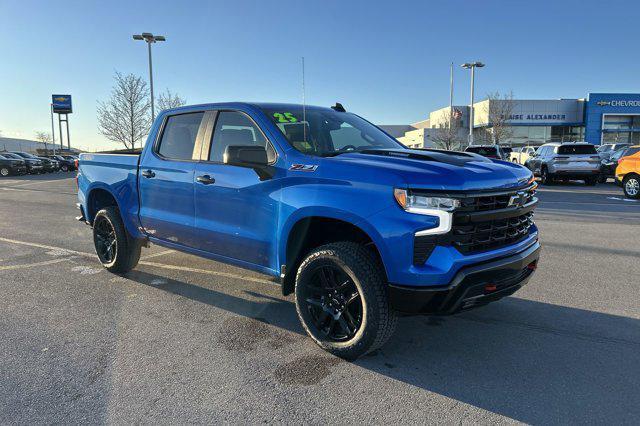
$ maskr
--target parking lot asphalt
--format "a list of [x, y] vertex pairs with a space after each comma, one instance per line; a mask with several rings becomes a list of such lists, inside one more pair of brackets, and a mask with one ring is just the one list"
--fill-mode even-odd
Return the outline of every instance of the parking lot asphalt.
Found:
[[155, 246], [144, 250], [139, 267], [122, 278], [103, 271], [94, 254], [90, 229], [74, 220], [76, 196], [72, 174], [59, 174], [0, 179], [0, 423], [214, 423], [280, 422], [293, 423], [637, 423], [640, 413], [640, 203], [624, 200], [620, 189], [609, 183], [590, 188], [577, 184], [542, 187], [536, 218], [544, 248], [538, 270], [527, 286], [510, 298], [470, 312], [447, 318], [409, 317], [400, 319], [396, 334], [384, 348], [351, 364], [329, 355], [306, 338], [298, 322], [291, 297], [283, 298], [279, 287], [261, 275]]

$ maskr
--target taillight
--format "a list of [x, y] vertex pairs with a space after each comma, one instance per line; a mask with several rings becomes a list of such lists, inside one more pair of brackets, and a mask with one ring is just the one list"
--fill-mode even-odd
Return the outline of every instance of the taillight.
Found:
[[78, 180], [80, 174], [79, 167], [79, 159], [75, 159], [74, 162], [76, 170], [76, 175], [75, 180], [77, 189], [79, 189], [79, 185]]

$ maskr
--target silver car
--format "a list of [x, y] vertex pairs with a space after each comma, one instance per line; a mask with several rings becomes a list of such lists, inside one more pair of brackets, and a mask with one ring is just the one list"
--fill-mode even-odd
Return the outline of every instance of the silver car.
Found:
[[595, 185], [598, 181], [601, 170], [601, 160], [593, 144], [582, 142], [573, 142], [569, 143], [551, 143], [540, 146], [533, 156], [528, 159], [525, 165], [533, 172], [535, 176], [539, 176], [542, 184], [547, 184], [557, 180], [566, 180], [573, 179], [584, 180], [587, 185]]

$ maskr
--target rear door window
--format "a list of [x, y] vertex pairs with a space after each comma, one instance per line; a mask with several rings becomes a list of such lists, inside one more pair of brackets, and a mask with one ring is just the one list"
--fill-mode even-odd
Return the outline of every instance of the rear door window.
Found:
[[557, 152], [560, 155], [582, 155], [597, 154], [596, 149], [594, 145], [588, 144], [581, 144], [577, 145], [563, 145], [558, 147]]
[[176, 115], [168, 117], [165, 126], [158, 150], [158, 152], [162, 157], [175, 160], [191, 160], [194, 158], [193, 153], [196, 140], [201, 123], [204, 116], [204, 112], [199, 112], [195, 113], [189, 113]]

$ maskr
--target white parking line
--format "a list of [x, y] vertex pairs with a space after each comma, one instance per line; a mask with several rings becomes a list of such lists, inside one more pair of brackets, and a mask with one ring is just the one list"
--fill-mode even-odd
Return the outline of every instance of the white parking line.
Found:
[[68, 178], [52, 180], [41, 180], [31, 181], [24, 183], [20, 183], [25, 181], [11, 181], [6, 183], [10, 183], [17, 182], [21, 184], [18, 185], [14, 185], [11, 187], [16, 188], [34, 185], [47, 183], [62, 182], [66, 180], [73, 179], [73, 177], [68, 177]]
[[[152, 266], [164, 269], [183, 271], [230, 278], [261, 283], [273, 284], [273, 281], [250, 276], [224, 272], [200, 269], [175, 265], [170, 265], [154, 262], [143, 261], [138, 262], [142, 265]], [[51, 250], [62, 251], [94, 259], [96, 258], [96, 254], [77, 251], [60, 247], [5, 238], [0, 237], [0, 241], [14, 244], [23, 245]], [[66, 260], [68, 259], [55, 259], [58, 261]]]
[[12, 270], [29, 268], [38, 266], [42, 266], [54, 264], [70, 260], [67, 258], [59, 258], [46, 261], [38, 262], [27, 264], [14, 265], [0, 266], [0, 271]]
[[94, 254], [83, 252], [73, 250], [55, 246], [51, 246], [37, 243], [21, 241], [5, 238], [0, 237], [0, 241], [10, 243], [40, 248], [51, 250], [63, 251], [69, 253], [87, 257], [95, 257], [96, 255]]
[[168, 254], [170, 254], [176, 252], [173, 250], [167, 250], [152, 254], [151, 254], [144, 256], [141, 257], [142, 260], [158, 257]]
[[634, 199], [623, 198], [615, 197], [607, 197], [608, 199], [622, 201], [635, 203], [640, 202], [640, 200]]

